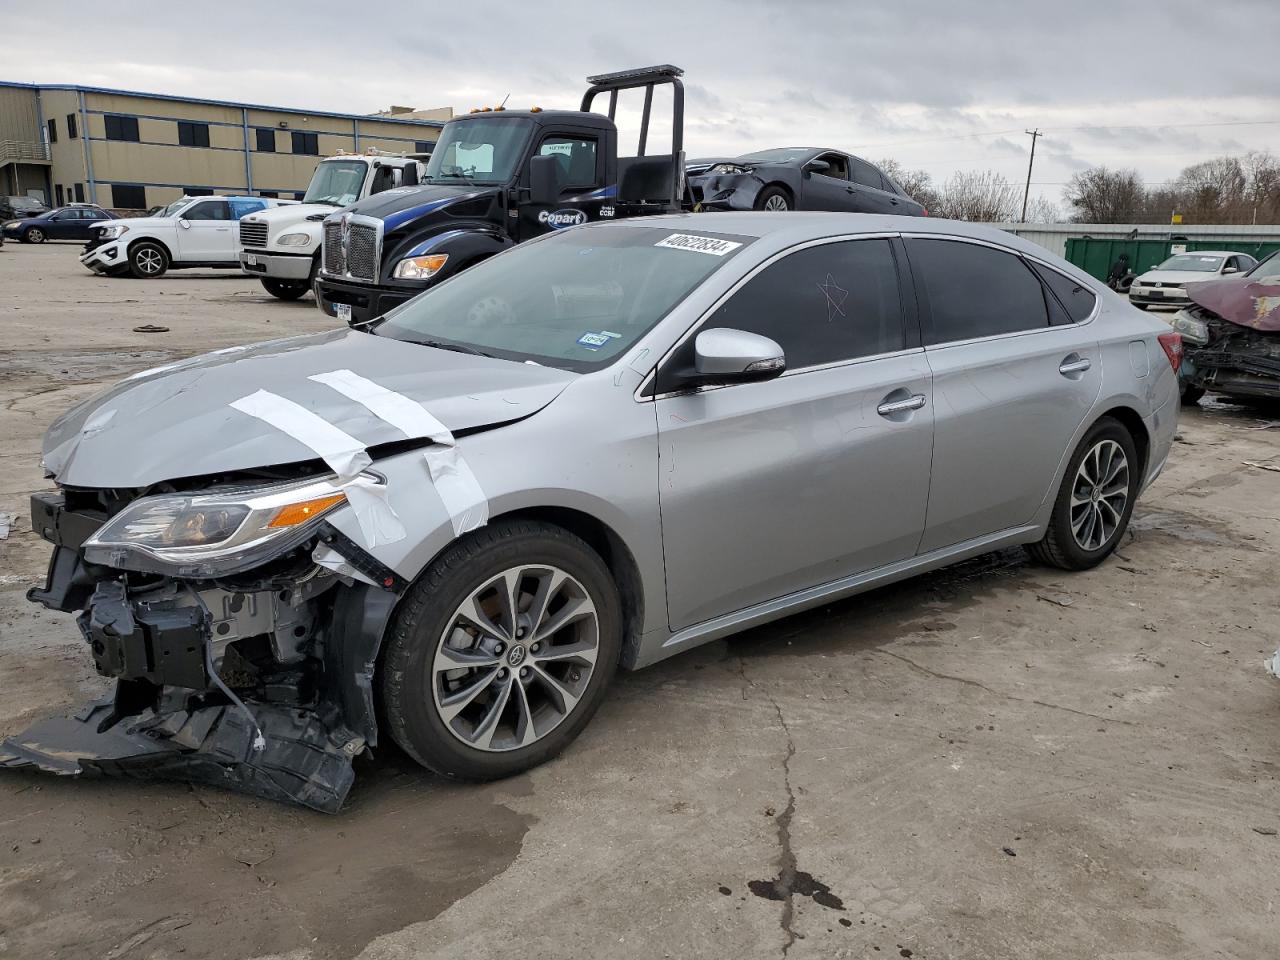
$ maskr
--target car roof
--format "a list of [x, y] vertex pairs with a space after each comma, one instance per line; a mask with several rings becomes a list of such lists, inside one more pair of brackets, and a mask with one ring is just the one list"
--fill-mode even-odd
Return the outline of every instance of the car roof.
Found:
[[1194, 256], [1198, 255], [1213, 256], [1253, 256], [1242, 251], [1220, 250], [1187, 250], [1180, 253], [1171, 253], [1169, 257], [1183, 255]]

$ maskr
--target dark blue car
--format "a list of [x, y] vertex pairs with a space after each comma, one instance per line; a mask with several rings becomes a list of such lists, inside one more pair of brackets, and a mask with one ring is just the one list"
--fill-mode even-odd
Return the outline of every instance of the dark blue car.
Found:
[[47, 240], [87, 240], [93, 237], [92, 229], [97, 223], [117, 217], [102, 208], [92, 204], [77, 204], [54, 209], [38, 215], [5, 222], [3, 226], [3, 234], [6, 239], [18, 240], [25, 243], [41, 243]]

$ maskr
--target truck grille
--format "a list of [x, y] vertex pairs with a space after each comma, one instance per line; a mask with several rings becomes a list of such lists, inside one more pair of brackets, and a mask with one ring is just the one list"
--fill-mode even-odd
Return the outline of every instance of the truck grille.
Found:
[[257, 222], [241, 219], [239, 230], [240, 244], [245, 247], [263, 247], [267, 246], [268, 226], [265, 222]]
[[378, 227], [372, 224], [348, 222], [346, 248], [343, 247], [341, 221], [326, 221], [323, 230], [323, 264], [325, 272], [335, 276], [345, 276], [351, 279], [369, 282], [375, 281], [378, 275], [379, 241]]

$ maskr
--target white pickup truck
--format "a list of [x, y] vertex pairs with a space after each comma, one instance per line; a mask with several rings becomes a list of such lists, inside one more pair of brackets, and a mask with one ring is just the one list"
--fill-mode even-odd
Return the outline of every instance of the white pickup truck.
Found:
[[236, 222], [246, 215], [283, 205], [297, 205], [290, 201], [248, 196], [220, 196], [185, 196], [150, 216], [105, 220], [92, 226], [94, 237], [85, 247], [79, 262], [96, 273], [114, 276], [131, 275], [145, 280], [160, 277], [170, 269], [191, 268], [237, 268]]
[[266, 210], [243, 218], [239, 225], [240, 265], [245, 273], [258, 277], [271, 295], [283, 300], [297, 300], [309, 290], [317, 269], [322, 237], [322, 221], [337, 208], [344, 207], [368, 196], [398, 187], [417, 184], [425, 170], [425, 162], [416, 157], [404, 156], [346, 154], [324, 159], [318, 164], [301, 203], [283, 208]]

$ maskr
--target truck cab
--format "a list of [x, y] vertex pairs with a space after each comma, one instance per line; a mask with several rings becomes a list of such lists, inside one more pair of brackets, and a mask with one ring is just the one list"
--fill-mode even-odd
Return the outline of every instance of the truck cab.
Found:
[[[682, 70], [668, 65], [587, 78], [590, 85], [578, 111], [485, 109], [451, 120], [444, 126], [420, 186], [387, 190], [324, 218], [322, 252], [315, 287], [318, 305], [327, 314], [356, 324], [371, 320], [469, 266], [525, 240], [590, 221], [679, 211], [684, 191]], [[639, 88], [645, 91], [637, 149], [634, 156], [619, 157], [616, 118], [619, 91]], [[654, 87], [665, 84], [674, 88], [671, 152], [654, 155], [646, 152]], [[595, 97], [608, 94], [608, 114], [591, 112]]]
[[322, 233], [321, 222], [335, 210], [372, 195], [418, 183], [425, 172], [427, 155], [392, 156], [372, 151], [366, 154], [342, 154], [319, 161], [301, 204], [266, 210], [258, 214], [242, 218], [239, 225], [239, 265], [245, 273], [259, 278], [269, 294], [283, 300], [297, 300], [309, 290], [316, 274]]

